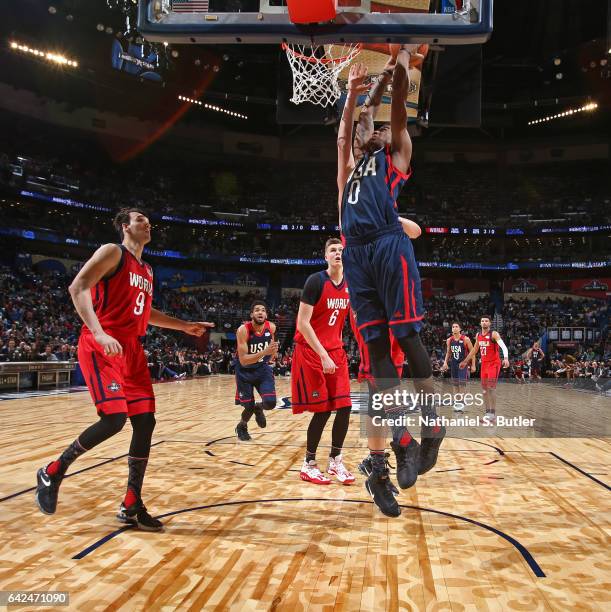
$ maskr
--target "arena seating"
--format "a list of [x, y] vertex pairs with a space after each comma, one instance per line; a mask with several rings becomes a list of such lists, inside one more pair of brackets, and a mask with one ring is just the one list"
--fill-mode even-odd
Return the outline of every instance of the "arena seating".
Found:
[[[5, 265], [0, 268], [0, 361], [77, 360], [77, 340], [80, 324], [67, 290], [69, 278], [57, 272], [36, 272], [30, 267], [17, 268]], [[517, 301], [510, 299], [504, 304], [502, 334], [509, 348], [512, 363], [517, 362], [533, 342], [541, 337], [547, 326], [578, 325], [601, 327], [607, 324], [607, 305], [601, 300], [574, 300], [563, 298], [540, 301]], [[159, 379], [232, 372], [233, 350], [229, 341], [223, 347], [211, 342], [202, 350], [198, 350], [190, 338], [182, 334], [150, 327], [146, 344], [152, 378]], [[191, 290], [162, 289], [158, 301], [159, 308], [183, 318], [213, 321], [220, 332], [234, 332], [247, 317], [251, 300], [262, 297], [257, 291], [243, 293], [200, 289]], [[443, 346], [454, 320], [459, 320], [466, 334], [473, 337], [477, 331], [481, 314], [495, 311], [488, 297], [471, 302], [450, 297], [435, 297], [426, 301], [427, 321], [422, 337], [437, 373], [444, 356]], [[299, 302], [298, 297], [290, 297], [270, 307], [270, 319], [277, 322], [281, 351], [276, 366], [276, 374], [290, 373], [292, 349], [291, 344]], [[590, 379], [597, 367], [605, 369], [603, 379], [608, 377], [611, 364], [611, 343], [604, 341], [597, 345], [582, 347], [576, 367], [576, 380]], [[347, 324], [343, 334], [353, 375], [358, 371], [358, 348]], [[549, 355], [547, 371], [549, 376], [554, 376], [562, 355]]]

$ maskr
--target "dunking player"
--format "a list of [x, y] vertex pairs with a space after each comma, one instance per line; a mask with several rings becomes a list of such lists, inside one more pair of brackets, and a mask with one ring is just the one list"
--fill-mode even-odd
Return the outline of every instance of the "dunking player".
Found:
[[107, 244], [100, 247], [78, 273], [69, 288], [76, 310], [84, 323], [78, 343], [79, 364], [100, 418], [97, 422], [82, 432], [57, 460], [38, 470], [35, 496], [40, 509], [44, 514], [53, 514], [56, 510], [59, 487], [68, 468], [78, 457], [120, 431], [129, 416], [133, 430], [128, 459], [129, 469], [127, 491], [117, 518], [144, 530], [159, 531], [163, 527], [160, 521], [150, 516], [140, 497], [155, 424], [155, 399], [142, 342], [149, 323], [159, 327], [178, 330], [200, 337], [210, 323], [186, 322], [164, 314], [152, 307], [153, 287], [152, 268], [141, 259], [144, 247], [151, 239], [151, 226], [145, 213], [137, 209], [124, 208], [115, 216], [114, 225], [122, 238], [122, 245]]
[[540, 344], [537, 340], [530, 349], [528, 349], [526, 358], [530, 360], [530, 375], [531, 379], [541, 380], [541, 370], [545, 358], [545, 354], [540, 347]]
[[[241, 325], [237, 331], [237, 356], [235, 368], [236, 386], [235, 404], [243, 407], [242, 417], [235, 430], [239, 440], [244, 441], [250, 441], [251, 437], [248, 431], [248, 422], [254, 413], [257, 425], [261, 428], [266, 428], [266, 418], [262, 410], [273, 409], [276, 405], [275, 381], [270, 361], [277, 353], [279, 344], [275, 340], [276, 325], [267, 320], [267, 308], [265, 302], [258, 300], [252, 303], [250, 310], [251, 320]], [[255, 404], [254, 389], [258, 391], [262, 402]]]
[[328, 462], [327, 473], [336, 477], [339, 482], [346, 485], [354, 482], [355, 478], [343, 464], [342, 450], [349, 425], [351, 408], [350, 383], [347, 358], [342, 341], [342, 331], [349, 308], [349, 296], [343, 272], [342, 259], [343, 246], [338, 238], [330, 238], [325, 245], [325, 259], [328, 265], [326, 270], [315, 273], [308, 277], [302, 293], [297, 318], [297, 327], [291, 376], [292, 406], [293, 414], [300, 414], [306, 411], [313, 413], [307, 432], [306, 454], [300, 472], [301, 480], [323, 485], [329, 484], [331, 480], [321, 472], [316, 463], [316, 453], [325, 426], [332, 412], [335, 413], [332, 430], [332, 444]]
[[[399, 379], [391, 358], [389, 332], [390, 326], [406, 356], [417, 393], [425, 394], [422, 407], [425, 418], [437, 417], [426, 395], [434, 392], [430, 360], [419, 335], [423, 313], [420, 279], [411, 241], [403, 232], [397, 210], [396, 200], [402, 187], [409, 178], [412, 144], [407, 129], [407, 116], [405, 104], [409, 87], [410, 52], [406, 46], [401, 46], [390, 60], [369, 94], [360, 114], [353, 151], [352, 146], [352, 118], [358, 95], [365, 90], [366, 67], [358, 63], [351, 67], [348, 93], [338, 135], [338, 181], [341, 230], [345, 241], [344, 264], [352, 307], [356, 313], [357, 327], [367, 345], [371, 361], [371, 369], [377, 392], [390, 392], [398, 387]], [[423, 426], [421, 446], [401, 423], [407, 407], [394, 406], [392, 447], [396, 456], [398, 484], [404, 489], [412, 486], [419, 475], [433, 468], [445, 430], [436, 424]], [[390, 516], [399, 516], [400, 509], [393, 495], [383, 448], [370, 446], [380, 442], [380, 438], [372, 435], [369, 439], [372, 471], [365, 484], [374, 501], [383, 513]], [[375, 112], [392, 77], [391, 124], [374, 130], [373, 122]]]
[[[374, 380], [371, 371], [371, 360], [367, 346], [357, 326], [355, 313], [351, 308], [350, 317], [350, 325], [358, 345], [360, 360], [358, 378], [358, 383], [367, 382], [370, 402], [375, 390]], [[397, 371], [397, 376], [401, 379], [403, 375], [405, 356], [391, 329], [389, 329], [389, 335], [391, 350], [391, 360]], [[375, 426], [369, 417], [368, 429], [370, 436], [369, 445], [376, 448], [385, 446], [385, 435], [382, 429]], [[406, 219], [400, 218], [405, 233], [413, 240], [421, 236], [421, 228], [414, 222]], [[358, 465], [360, 472], [369, 477], [372, 472], [371, 454]], [[398, 490], [391, 484], [392, 489], [394, 494], [398, 495]]]
[[496, 330], [491, 330], [491, 320], [489, 315], [483, 315], [480, 322], [481, 332], [477, 334], [475, 344], [467, 356], [459, 365], [461, 369], [466, 367], [474, 358], [479, 349], [481, 360], [481, 369], [480, 373], [481, 383], [484, 394], [485, 416], [485, 424], [494, 424], [496, 415], [496, 386], [501, 367], [501, 360], [499, 354], [499, 348], [503, 354], [502, 366], [507, 369], [509, 365], [507, 347]]
[[[459, 365], [473, 347], [470, 339], [462, 333], [459, 322], [452, 323], [452, 334], [446, 339], [446, 353], [443, 366], [441, 371], [448, 371], [448, 363], [451, 358], [450, 367], [450, 372], [454, 398], [455, 396], [454, 411], [463, 411], [464, 404], [460, 401], [456, 401], [456, 397], [460, 394], [465, 392], [467, 381], [469, 377], [469, 371], [465, 368], [461, 369]], [[471, 373], [475, 372], [476, 368], [475, 357], [471, 361]]]

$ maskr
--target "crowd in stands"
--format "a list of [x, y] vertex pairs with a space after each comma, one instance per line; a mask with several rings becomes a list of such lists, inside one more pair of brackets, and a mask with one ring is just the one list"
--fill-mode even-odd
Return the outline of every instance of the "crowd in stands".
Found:
[[[37, 271], [28, 266], [18, 267], [0, 266], [0, 361], [63, 361], [78, 360], [76, 343], [81, 325], [67, 292], [68, 277], [57, 272]], [[522, 382], [532, 377], [527, 352], [534, 342], [542, 337], [547, 327], [564, 325], [603, 328], [607, 321], [608, 305], [603, 301], [591, 299], [549, 298], [545, 300], [507, 300], [504, 305], [502, 335], [510, 351], [511, 369], [503, 374]], [[177, 332], [150, 327], [146, 347], [151, 375], [154, 381], [234, 372], [235, 343], [229, 338], [198, 347], [193, 339]], [[218, 332], [234, 332], [248, 316], [250, 302], [263, 296], [256, 290], [247, 293], [201, 289], [190, 290], [163, 289], [158, 300], [160, 308], [181, 318], [213, 321]], [[434, 297], [426, 301], [427, 318], [422, 334], [423, 343], [430, 351], [434, 375], [440, 376], [445, 353], [445, 343], [453, 322], [458, 321], [466, 335], [473, 338], [479, 329], [480, 315], [495, 312], [488, 298], [470, 301], [447, 297]], [[607, 391], [611, 365], [611, 345], [604, 335], [600, 341], [563, 354], [554, 349], [547, 355], [543, 375], [552, 378], [560, 378], [572, 385]], [[285, 299], [269, 309], [269, 318], [277, 323], [280, 351], [274, 365], [275, 374], [281, 376], [290, 374], [292, 359], [292, 339], [299, 300], [296, 296]], [[344, 333], [351, 375], [356, 377], [359, 363], [358, 348], [347, 324]]]
[[[604, 258], [606, 235], [578, 236], [546, 236], [531, 239], [502, 236], [440, 236], [424, 233], [414, 244], [416, 255], [423, 262], [450, 262], [454, 263], [477, 262], [493, 264], [527, 261], [571, 261], [598, 260]], [[277, 258], [323, 258], [322, 249], [325, 239], [335, 232], [321, 233], [308, 232], [284, 234], [261, 231], [209, 228], [152, 219], [153, 225], [152, 248], [179, 251], [191, 258], [250, 256], [267, 256]], [[52, 231], [64, 240], [69, 238], [96, 244], [116, 241], [117, 237], [111, 222], [112, 214], [70, 208], [57, 204], [39, 201], [32, 202], [22, 198], [0, 202], [0, 212], [6, 220], [5, 224], [19, 229]]]
[[[337, 224], [337, 190], [334, 164], [322, 163], [302, 164], [248, 157], [197, 162], [197, 171], [187, 171], [182, 157], [151, 151], [125, 164], [112, 164], [103, 156], [76, 157], [68, 147], [61, 160], [42, 146], [23, 147], [21, 142], [0, 152], [0, 183], [17, 191], [22, 189], [46, 192], [115, 209], [125, 205], [141, 206], [168, 215], [213, 219], [229, 212], [233, 221], [278, 223]], [[505, 227], [597, 224], [610, 222], [611, 199], [605, 161], [560, 162], [552, 164], [496, 166], [492, 164], [446, 163], [424, 163], [415, 159], [414, 173], [398, 200], [399, 210], [422, 225], [444, 226]]]

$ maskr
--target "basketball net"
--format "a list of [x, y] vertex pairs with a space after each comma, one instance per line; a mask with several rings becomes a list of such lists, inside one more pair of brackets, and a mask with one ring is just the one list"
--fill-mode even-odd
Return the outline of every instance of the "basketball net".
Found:
[[293, 75], [293, 96], [290, 101], [296, 104], [308, 102], [325, 107], [335, 103], [339, 99], [341, 92], [338, 82], [338, 77], [341, 72], [361, 51], [361, 43], [320, 46], [302, 45], [287, 43], [282, 43], [282, 48], [286, 53]]

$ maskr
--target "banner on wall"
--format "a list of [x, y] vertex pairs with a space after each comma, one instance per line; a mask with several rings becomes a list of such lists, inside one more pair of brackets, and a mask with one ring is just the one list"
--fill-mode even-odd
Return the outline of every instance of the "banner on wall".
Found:
[[598, 298], [605, 298], [611, 295], [611, 278], [598, 278], [596, 279], [580, 279], [571, 281], [571, 293], [585, 297]]
[[548, 282], [544, 279], [533, 279], [520, 278], [516, 279], [508, 279], [504, 281], [504, 293], [532, 293], [546, 291], [548, 288]]

